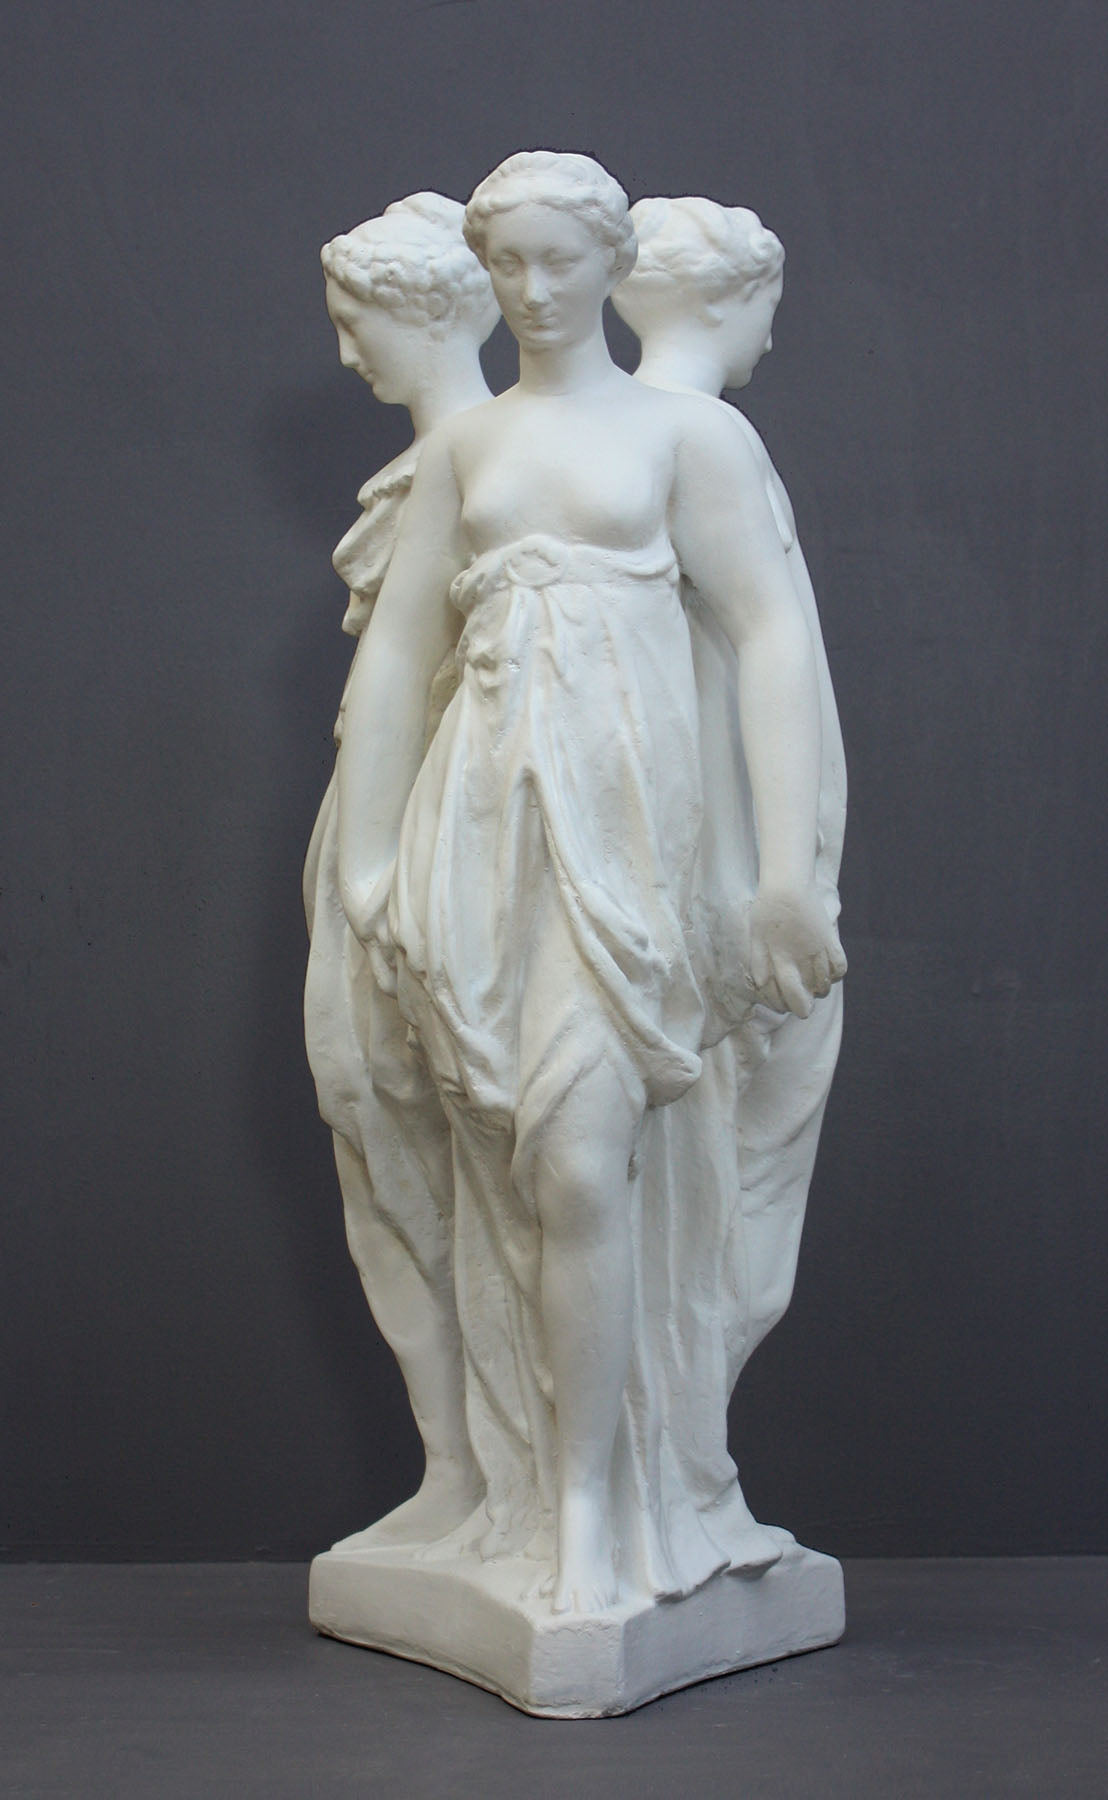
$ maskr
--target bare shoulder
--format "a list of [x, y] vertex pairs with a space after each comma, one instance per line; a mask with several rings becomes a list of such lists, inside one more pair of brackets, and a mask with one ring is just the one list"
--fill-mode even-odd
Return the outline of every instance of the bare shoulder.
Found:
[[415, 486], [417, 492], [425, 492], [432, 487], [441, 488], [444, 483], [457, 483], [459, 473], [485, 429], [473, 415], [485, 414], [494, 403], [490, 400], [444, 419], [427, 434], [419, 454]]
[[749, 450], [758, 473], [763, 483], [785, 550], [790, 551], [796, 543], [796, 522], [789, 496], [764, 442], [756, 428], [740, 409], [721, 398], [715, 402]]
[[720, 398], [719, 405], [748, 446], [762, 475], [775, 510], [780, 512], [783, 532], [790, 539], [795, 530], [795, 523], [787, 491], [759, 432], [739, 407]]
[[738, 407], [721, 398], [716, 403], [730, 421], [733, 429], [740, 433], [757, 461], [768, 473], [773, 467], [764, 442], [756, 428]]
[[678, 475], [703, 480], [716, 476], [741, 487], [747, 484], [765, 485], [768, 458], [754, 428], [744, 429], [745, 423], [728, 404], [708, 395], [669, 392], [661, 397], [669, 402]]
[[708, 421], [720, 404], [710, 397], [690, 390], [657, 387], [629, 377], [620, 392], [627, 404], [638, 412], [644, 420], [652, 420], [662, 429], [667, 429], [676, 436], [698, 429], [698, 421]]
[[463, 450], [481, 441], [513, 407], [516, 390], [513, 388], [450, 416], [435, 428], [428, 440], [437, 437], [448, 444], [453, 451]]

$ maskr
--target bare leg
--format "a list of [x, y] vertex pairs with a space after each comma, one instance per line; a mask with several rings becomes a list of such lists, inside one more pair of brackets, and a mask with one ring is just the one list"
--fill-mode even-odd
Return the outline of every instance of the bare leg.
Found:
[[455, 1304], [449, 1230], [444, 1220], [424, 1230], [420, 1258], [380, 1213], [366, 1166], [347, 1141], [335, 1133], [335, 1155], [343, 1196], [348, 1242], [375, 1319], [400, 1366], [426, 1454], [426, 1472], [417, 1494], [367, 1529], [342, 1540], [341, 1547], [351, 1549], [382, 1545], [427, 1543], [441, 1538], [467, 1518], [484, 1495], [484, 1483], [474, 1457], [466, 1430], [462, 1348]]
[[558, 1556], [553, 1609], [595, 1612], [610, 1606], [618, 1596], [608, 1511], [612, 1451], [630, 1359], [633, 1289], [628, 1166], [638, 1113], [616, 1073], [602, 1066], [585, 1074], [543, 1126], [530, 1173], [542, 1232], [541, 1307], [553, 1385], [557, 1460]]

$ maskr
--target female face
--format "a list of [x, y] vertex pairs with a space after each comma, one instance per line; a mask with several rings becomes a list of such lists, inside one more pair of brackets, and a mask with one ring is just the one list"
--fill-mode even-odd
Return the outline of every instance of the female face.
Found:
[[783, 275], [779, 272], [776, 276], [735, 297], [718, 302], [726, 372], [725, 387], [738, 388], [747, 385], [759, 360], [772, 346], [772, 321], [782, 293]]
[[354, 369], [371, 387], [377, 399], [387, 403], [407, 404], [421, 363], [420, 333], [413, 325], [373, 300], [363, 300], [353, 295], [330, 276], [326, 282], [326, 305], [337, 335], [342, 366]]
[[598, 329], [604, 301], [612, 289], [612, 254], [583, 223], [568, 212], [549, 205], [527, 202], [490, 217], [486, 230], [485, 252], [489, 276], [503, 315], [521, 347], [531, 350], [561, 347], [584, 341]]

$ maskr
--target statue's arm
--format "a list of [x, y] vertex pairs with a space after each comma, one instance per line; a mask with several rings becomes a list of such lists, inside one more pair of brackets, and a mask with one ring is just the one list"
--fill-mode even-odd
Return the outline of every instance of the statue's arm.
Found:
[[[807, 621], [817, 661], [817, 681], [827, 685], [820, 711], [822, 737], [822, 763], [824, 781], [830, 780], [835, 794], [823, 796], [823, 804], [830, 800], [832, 812], [840, 815], [839, 830], [841, 835], [841, 813], [845, 806], [846, 790], [845, 759], [841, 732], [828, 672], [818, 605], [803, 550], [797, 532], [795, 517], [788, 492], [760, 436], [739, 408], [728, 406], [728, 414], [740, 428], [764, 476], [770, 505], [781, 534], [790, 578]], [[837, 849], [841, 851], [841, 836], [837, 839]]]
[[404, 810], [423, 757], [429, 686], [455, 636], [448, 590], [462, 563], [459, 497], [447, 438], [434, 435], [423, 449], [390, 567], [358, 649], [347, 692], [343, 737], [337, 760], [339, 879], [343, 905], [355, 933], [367, 941], [379, 925]]
[[821, 759], [820, 699], [810, 631], [787, 565], [780, 533], [766, 494], [764, 474], [749, 445], [722, 416], [698, 407], [690, 416], [678, 450], [671, 523], [674, 545], [682, 568], [731, 640], [738, 658], [741, 731], [758, 828], [760, 885], [751, 917], [751, 976], [768, 1005], [806, 1015], [812, 1004], [847, 968], [838, 937], [814, 886]]

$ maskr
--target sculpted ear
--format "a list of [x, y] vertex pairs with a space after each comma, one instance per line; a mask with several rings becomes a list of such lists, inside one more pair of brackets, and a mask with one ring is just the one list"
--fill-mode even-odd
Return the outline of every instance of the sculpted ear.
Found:
[[635, 267], [638, 256], [638, 243], [632, 243], [626, 249], [613, 251], [610, 281], [610, 291], [623, 282]]

